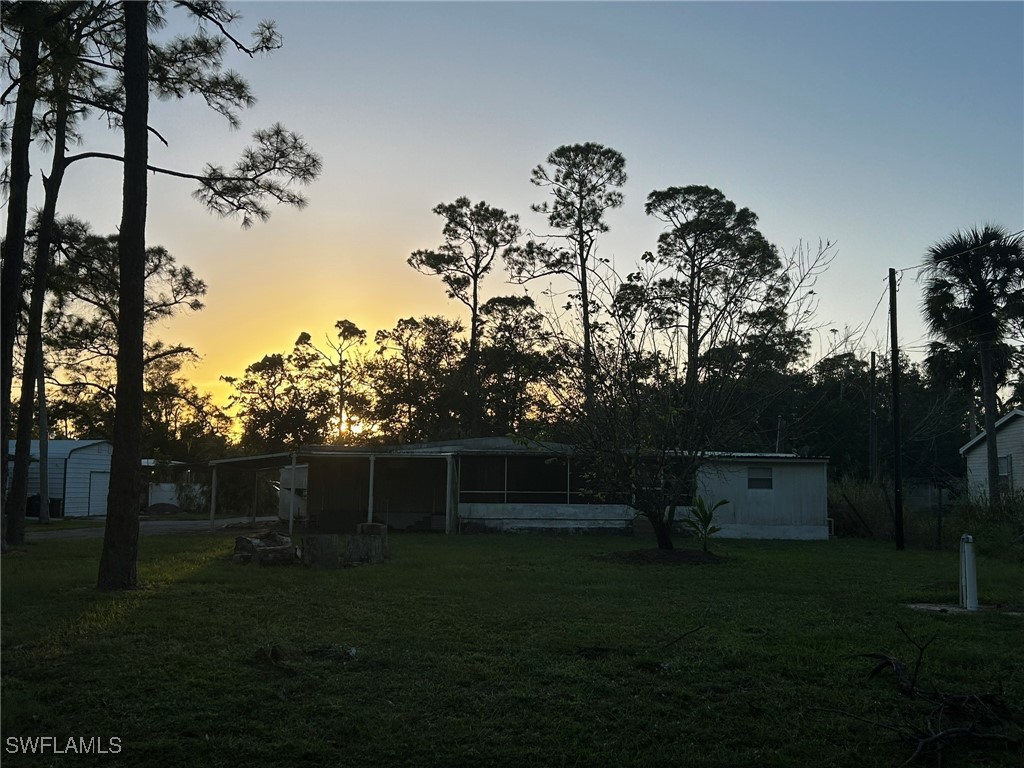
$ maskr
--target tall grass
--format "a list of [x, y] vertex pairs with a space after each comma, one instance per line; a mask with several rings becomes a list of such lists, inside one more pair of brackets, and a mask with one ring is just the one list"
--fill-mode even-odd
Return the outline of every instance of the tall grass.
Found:
[[[1014, 560], [1024, 560], [1024, 492], [1018, 491], [1004, 495], [1001, 506], [997, 509], [991, 508], [984, 497], [966, 494], [950, 499], [944, 495], [928, 504], [912, 497], [904, 501], [904, 532], [907, 546], [950, 550], [957, 549], [962, 534], [971, 534], [977, 543], [978, 549], [988, 555]], [[874, 483], [847, 477], [830, 481], [828, 491], [829, 515], [833, 520], [837, 537], [864, 538], [890, 542], [894, 540], [894, 502], [891, 479]]]

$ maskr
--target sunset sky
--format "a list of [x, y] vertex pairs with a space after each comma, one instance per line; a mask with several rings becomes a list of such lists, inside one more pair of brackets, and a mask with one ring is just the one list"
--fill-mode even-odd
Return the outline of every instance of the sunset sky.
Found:
[[[560, 144], [593, 141], [618, 149], [626, 158], [625, 207], [608, 215], [611, 230], [600, 242], [600, 255], [626, 264], [654, 246], [660, 226], [642, 213], [648, 192], [673, 185], [709, 184], [758, 214], [763, 234], [783, 250], [820, 238], [838, 242], [838, 258], [817, 287], [823, 327], [858, 327], [866, 350], [885, 345], [885, 304], [869, 320], [883, 292], [888, 268], [918, 265], [929, 245], [955, 230], [989, 222], [1024, 230], [1024, 3], [636, 3], [267, 3], [234, 3], [244, 16], [239, 30], [274, 18], [285, 40], [282, 51], [250, 61], [231, 55], [231, 65], [249, 80], [259, 101], [234, 133], [199, 101], [154, 103], [150, 122], [170, 141], [170, 148], [151, 141], [152, 164], [198, 172], [206, 160], [230, 166], [252, 130], [279, 121], [303, 135], [325, 164], [305, 211], [275, 209], [269, 222], [246, 230], [206, 213], [191, 197], [188, 182], [152, 177], [147, 241], [164, 246], [208, 283], [207, 309], [161, 328], [163, 338], [193, 345], [204, 358], [190, 376], [223, 404], [230, 390], [217, 377], [237, 374], [264, 354], [288, 350], [301, 330], [321, 340], [339, 318], [349, 318], [372, 334], [404, 317], [433, 313], [464, 317], [461, 306], [447, 300], [440, 280], [415, 273], [405, 262], [411, 251], [441, 244], [441, 222], [430, 209], [463, 195], [521, 214], [523, 226], [544, 233], [545, 220], [528, 209], [544, 195], [529, 182], [530, 170]], [[86, 219], [97, 232], [115, 232], [120, 218], [120, 167], [96, 162], [74, 166], [67, 176], [60, 212]], [[916, 268], [904, 273], [900, 295], [900, 336], [913, 352], [925, 343]], [[97, 122], [88, 146], [118, 148], [121, 138]], [[487, 281], [488, 296], [513, 291], [497, 271]]]

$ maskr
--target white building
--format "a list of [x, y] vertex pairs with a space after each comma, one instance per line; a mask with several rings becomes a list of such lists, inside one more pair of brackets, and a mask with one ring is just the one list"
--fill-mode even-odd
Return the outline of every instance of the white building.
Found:
[[709, 505], [723, 498], [729, 502], [715, 511], [715, 524], [722, 528], [719, 538], [784, 539], [805, 540], [828, 539], [827, 459], [799, 457], [793, 454], [718, 453], [707, 456], [698, 473], [697, 481], [698, 493]]
[[[112, 444], [104, 440], [49, 440], [48, 445], [48, 493], [50, 500], [61, 499], [63, 515], [67, 517], [102, 516], [106, 514]], [[38, 495], [40, 491], [39, 442], [31, 441], [28, 486], [28, 496]], [[9, 441], [8, 482], [13, 468], [15, 441]]]
[[[1024, 410], [1014, 409], [996, 422], [997, 448], [999, 463], [999, 473], [1001, 488], [1008, 490], [1017, 490], [1024, 489]], [[966, 463], [968, 489], [970, 493], [988, 498], [987, 434], [982, 432], [959, 449]]]

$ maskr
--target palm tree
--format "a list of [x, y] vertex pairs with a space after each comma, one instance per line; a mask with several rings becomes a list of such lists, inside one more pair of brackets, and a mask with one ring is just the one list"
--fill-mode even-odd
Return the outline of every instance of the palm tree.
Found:
[[[981, 383], [981, 371], [979, 350], [972, 340], [953, 342], [932, 341], [928, 345], [928, 354], [924, 360], [925, 368], [930, 378], [935, 384], [953, 389], [962, 394], [967, 399], [969, 435], [973, 439], [978, 433], [977, 390]], [[996, 391], [1008, 385], [1011, 372], [1018, 363], [1014, 360], [1017, 349], [1006, 342], [1001, 340], [993, 349], [993, 364]]]
[[923, 310], [926, 321], [933, 332], [952, 346], [976, 349], [979, 357], [987, 451], [989, 501], [991, 507], [999, 504], [997, 441], [995, 431], [997, 415], [995, 356], [1005, 337], [1007, 329], [1024, 317], [1024, 241], [1019, 233], [1011, 236], [1003, 227], [986, 225], [964, 232], [960, 230], [932, 246], [926, 254], [926, 265], [922, 272], [925, 277]]

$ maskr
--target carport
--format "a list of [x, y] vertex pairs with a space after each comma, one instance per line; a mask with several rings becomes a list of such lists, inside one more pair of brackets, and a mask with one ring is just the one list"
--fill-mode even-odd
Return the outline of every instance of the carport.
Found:
[[[293, 479], [299, 465], [307, 467], [307, 504], [308, 523], [320, 531], [330, 533], [351, 533], [359, 522], [380, 522], [395, 528], [452, 532], [455, 513], [455, 454], [400, 448], [372, 449], [364, 447], [304, 446], [297, 451], [210, 461], [212, 476], [210, 521], [215, 526], [218, 469], [235, 468], [255, 471], [291, 467]], [[289, 495], [289, 533], [293, 532], [296, 514], [294, 493]]]

